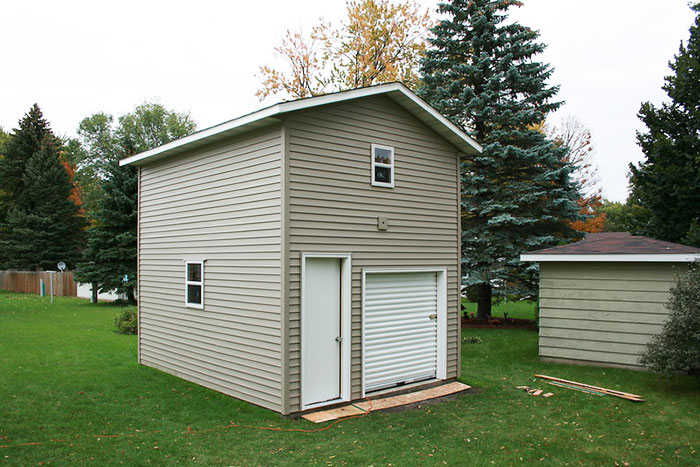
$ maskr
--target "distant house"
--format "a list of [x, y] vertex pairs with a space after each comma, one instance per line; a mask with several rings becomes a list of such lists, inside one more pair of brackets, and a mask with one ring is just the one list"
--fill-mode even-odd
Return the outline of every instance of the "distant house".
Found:
[[286, 415], [416, 383], [425, 384], [455, 379], [460, 370], [459, 289], [460, 247], [459, 156], [478, 152], [480, 146], [401, 84], [393, 83], [274, 105], [121, 161], [139, 167], [138, 291], [140, 312], [139, 362]]
[[686, 271], [688, 263], [700, 258], [700, 249], [624, 233], [589, 234], [580, 242], [520, 255], [523, 261], [540, 262], [540, 322], [539, 353], [542, 360], [635, 368], [641, 368], [638, 359], [652, 336], [660, 333], [668, 312], [665, 306], [669, 298], [669, 290], [674, 282], [674, 272]]

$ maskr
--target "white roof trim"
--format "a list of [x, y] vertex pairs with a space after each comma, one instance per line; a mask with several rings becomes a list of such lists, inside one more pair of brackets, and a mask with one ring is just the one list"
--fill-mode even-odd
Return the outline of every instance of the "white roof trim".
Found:
[[700, 254], [694, 254], [689, 253], [685, 254], [521, 254], [520, 261], [543, 262], [691, 262], [700, 259]]
[[401, 83], [389, 83], [381, 85], [329, 94], [321, 96], [280, 103], [206, 129], [155, 148], [124, 159], [120, 161], [120, 166], [134, 164], [164, 153], [198, 142], [210, 137], [256, 122], [290, 112], [368, 96], [392, 93], [400, 93], [422, 110], [426, 112], [452, 134], [476, 152], [481, 152], [482, 148], [476, 141], [421, 99]]

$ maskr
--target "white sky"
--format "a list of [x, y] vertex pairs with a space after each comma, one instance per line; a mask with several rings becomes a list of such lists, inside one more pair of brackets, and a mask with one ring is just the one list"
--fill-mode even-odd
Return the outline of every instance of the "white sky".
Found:
[[[254, 95], [259, 83], [258, 66], [274, 63], [273, 48], [279, 44], [286, 29], [309, 28], [321, 17], [336, 22], [344, 15], [344, 0], [188, 1], [23, 1], [4, 3], [0, 17], [0, 126], [9, 131], [36, 101], [57, 134], [72, 136], [81, 119], [101, 110], [119, 116], [146, 100], [156, 100], [172, 110], [190, 112], [201, 129], [262, 107]], [[636, 116], [642, 101], [661, 102], [666, 97], [660, 87], [669, 71], [667, 64], [677, 51], [680, 41], [688, 39], [688, 30], [694, 17], [685, 0], [524, 0], [526, 5], [510, 13], [514, 19], [541, 32], [541, 40], [549, 46], [540, 59], [556, 68], [551, 83], [561, 85], [559, 98], [567, 103], [558, 114], [575, 116], [592, 131], [604, 194], [611, 200], [625, 200], [627, 191], [627, 165], [644, 157], [636, 144], [635, 131], [644, 128]], [[438, 1], [418, 0], [433, 10]]]

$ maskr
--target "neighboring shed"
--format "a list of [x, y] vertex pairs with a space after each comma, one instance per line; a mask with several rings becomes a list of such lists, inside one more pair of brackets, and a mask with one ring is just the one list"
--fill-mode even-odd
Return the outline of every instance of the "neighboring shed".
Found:
[[624, 233], [598, 233], [588, 235], [580, 242], [521, 255], [521, 260], [540, 262], [539, 325], [540, 329], [539, 352], [541, 359], [551, 361], [565, 361], [607, 366], [619, 366], [640, 369], [638, 359], [652, 336], [659, 333], [668, 314], [665, 305], [669, 298], [669, 290], [673, 285], [675, 272], [685, 272], [688, 263], [700, 258], [700, 249]]
[[393, 83], [279, 104], [208, 129], [120, 162], [139, 166], [139, 362], [285, 414], [360, 398], [370, 393], [415, 382], [432, 383], [456, 378], [460, 372], [459, 283], [460, 244], [459, 155], [480, 152], [480, 146], [401, 84]]

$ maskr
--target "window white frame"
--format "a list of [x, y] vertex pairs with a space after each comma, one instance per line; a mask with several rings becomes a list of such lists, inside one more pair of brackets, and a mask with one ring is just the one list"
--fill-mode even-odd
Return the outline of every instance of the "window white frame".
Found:
[[361, 381], [362, 397], [366, 397], [365, 378], [365, 363], [364, 359], [365, 339], [365, 304], [367, 276], [372, 274], [393, 273], [407, 273], [430, 272], [436, 273], [437, 283], [437, 355], [436, 380], [445, 380], [447, 376], [447, 298], [448, 294], [447, 287], [447, 267], [435, 267], [418, 268], [408, 267], [406, 268], [368, 268], [362, 270], [362, 300], [361, 304], [362, 322], [362, 347], [363, 351]]
[[[371, 144], [371, 185], [381, 187], [394, 188], [394, 174], [395, 170], [394, 167], [395, 155], [394, 148], [392, 147], [376, 144]], [[377, 181], [375, 178], [375, 168], [377, 167], [390, 168], [391, 179], [389, 183]], [[376, 149], [380, 149], [390, 151], [391, 155], [391, 164], [377, 163], [375, 153]]]
[[[186, 259], [185, 262], [185, 295], [184, 299], [186, 307], [191, 308], [200, 309], [204, 309], [204, 296], [205, 298], [204, 290], [205, 292], [204, 283], [204, 264], [206, 260], [202, 259], [198, 259], [194, 260]], [[191, 285], [199, 286], [201, 290], [201, 303], [192, 303], [188, 301], [188, 287]], [[200, 266], [200, 281], [190, 281], [188, 271], [189, 273], [189, 265], [196, 264]]]

